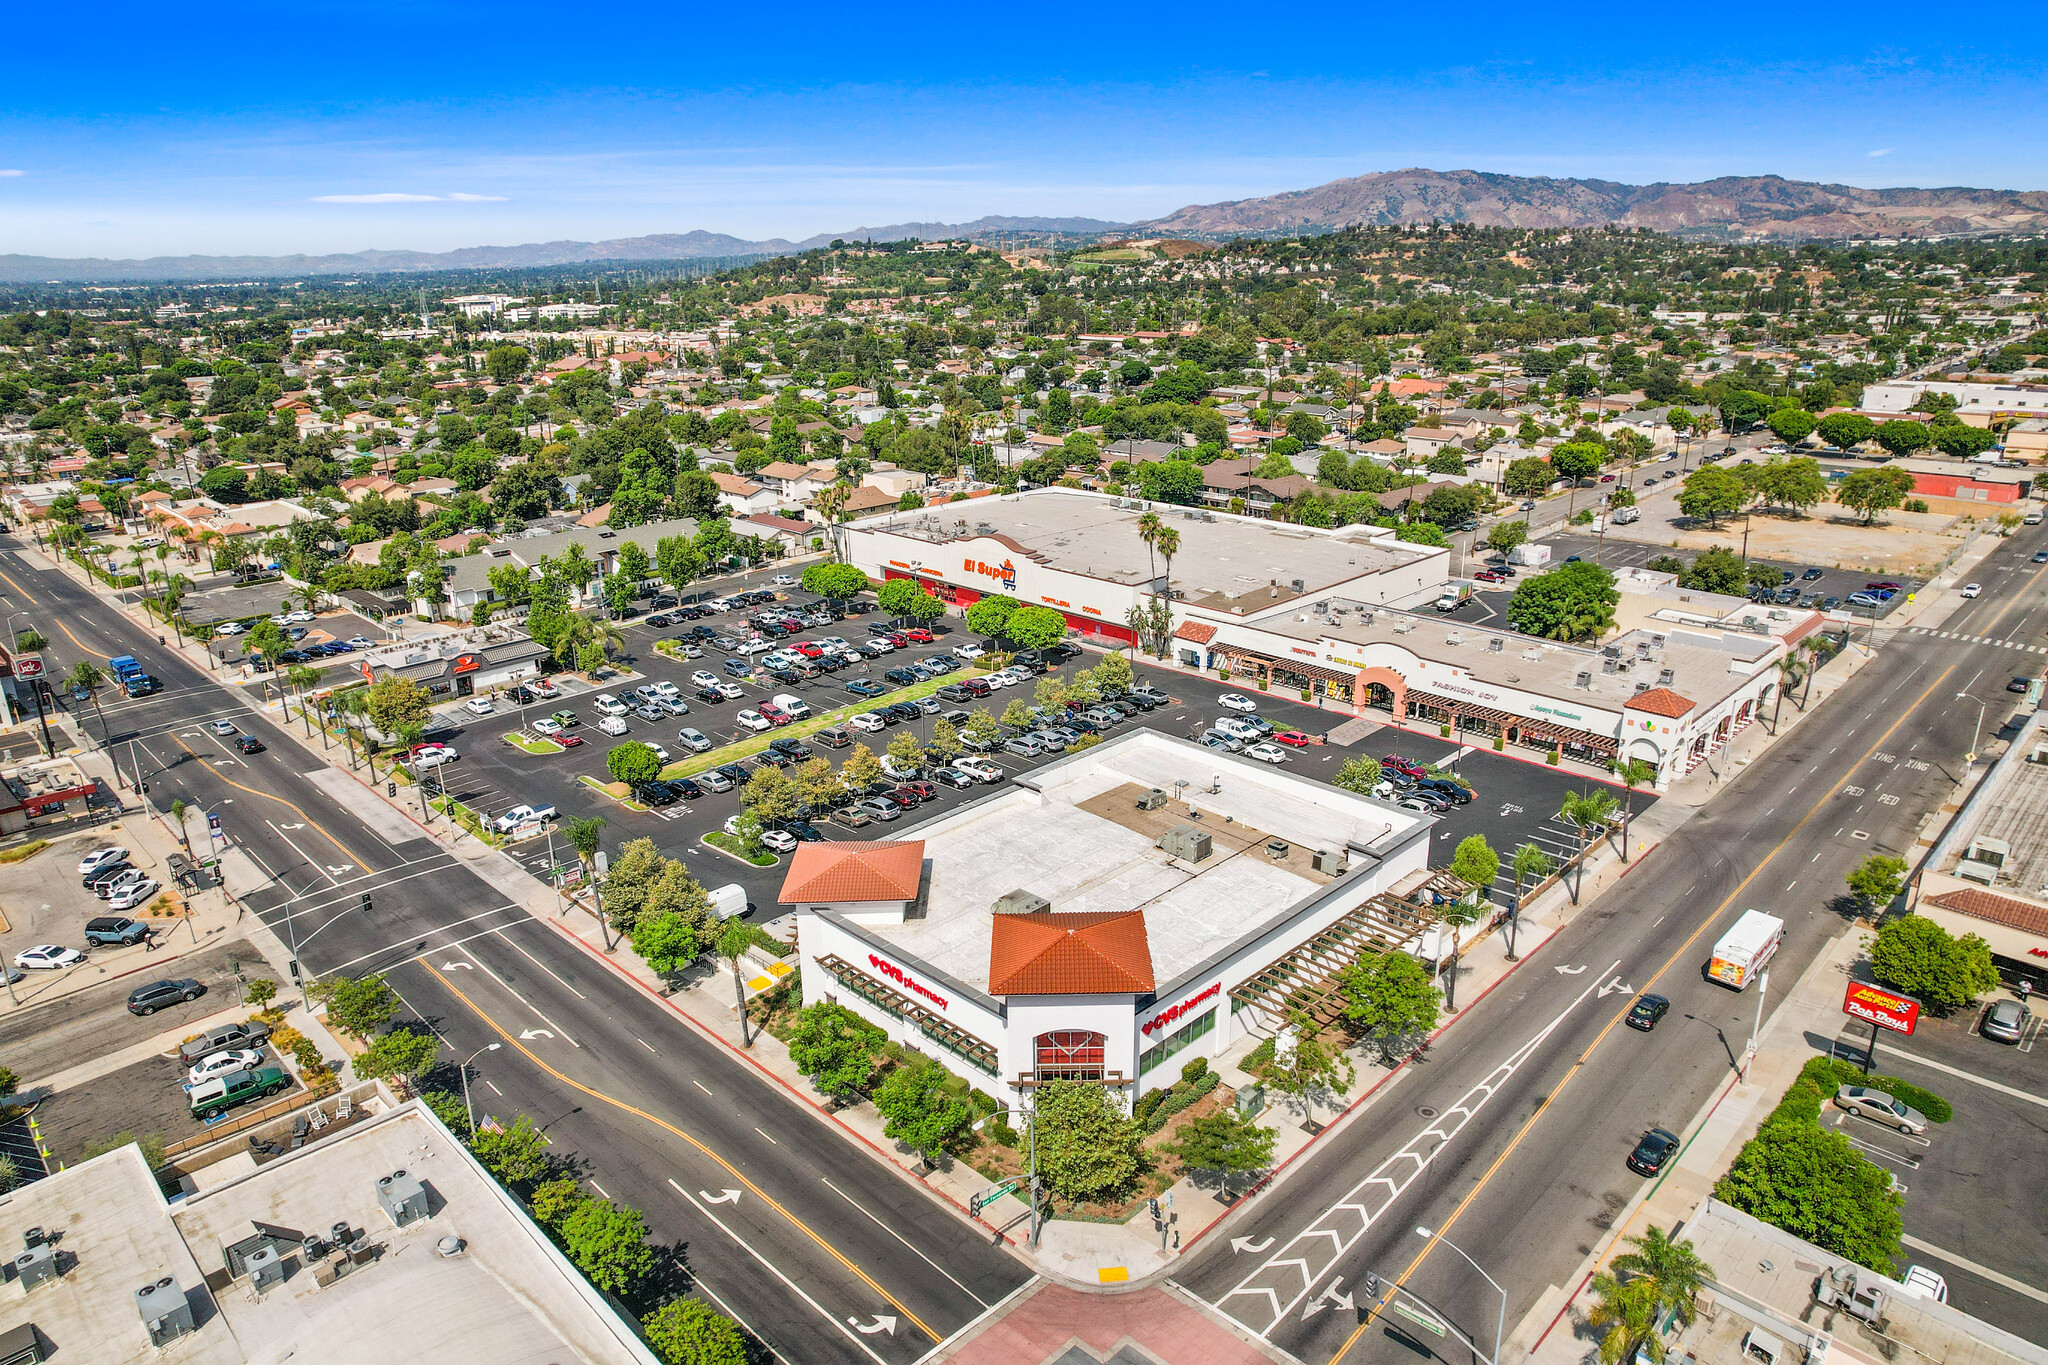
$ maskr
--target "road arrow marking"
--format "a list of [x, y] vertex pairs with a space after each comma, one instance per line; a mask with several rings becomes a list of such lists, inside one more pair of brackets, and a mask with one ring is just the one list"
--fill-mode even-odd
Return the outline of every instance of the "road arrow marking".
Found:
[[520, 1036], [523, 1041], [541, 1037], [552, 1039], [556, 1036], [547, 1030], [529, 1029], [522, 1032]]
[[1608, 983], [1602, 986], [1599, 990], [1598, 995], [1603, 998], [1612, 992], [1633, 993], [1633, 987], [1622, 982], [1620, 978], [1617, 976]]
[[1343, 1278], [1338, 1276], [1325, 1289], [1323, 1293], [1304, 1307], [1301, 1320], [1305, 1322], [1321, 1312], [1334, 1307], [1350, 1311], [1356, 1307], [1352, 1295], [1338, 1292]]
[[848, 1323], [855, 1326], [856, 1330], [863, 1334], [872, 1334], [885, 1331], [891, 1335], [895, 1332], [897, 1317], [890, 1315], [877, 1315], [871, 1324], [861, 1325], [856, 1318], [848, 1318]]
[[1560, 974], [1574, 976], [1582, 973], [1588, 968], [1583, 964], [1575, 967], [1558, 966], [1554, 969]]
[[1240, 1237], [1231, 1239], [1231, 1245], [1234, 1251], [1240, 1253], [1244, 1252], [1261, 1253], [1269, 1249], [1273, 1243], [1273, 1239], [1269, 1237], [1256, 1242], [1249, 1238]]
[[305, 823], [295, 823], [278, 826], [279, 829], [284, 831], [297, 830], [305, 828]]
[[715, 1196], [706, 1191], [700, 1191], [700, 1198], [707, 1204], [737, 1203], [741, 1196], [741, 1191], [737, 1189], [727, 1188]]
[[450, 961], [442, 964], [442, 970], [450, 970], [461, 969], [466, 970], [473, 969], [473, 964], [466, 962], [460, 962]]
[[325, 865], [330, 875], [337, 876], [352, 869], [355, 864], [344, 864], [339, 866], [331, 865]]

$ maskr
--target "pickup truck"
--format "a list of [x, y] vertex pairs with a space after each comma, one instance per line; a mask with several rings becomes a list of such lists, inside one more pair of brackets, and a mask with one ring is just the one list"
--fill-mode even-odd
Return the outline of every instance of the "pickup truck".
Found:
[[493, 822], [494, 829], [501, 834], [509, 834], [523, 825], [540, 823], [558, 818], [558, 811], [552, 804], [546, 804], [538, 806], [521, 804], [508, 810]]

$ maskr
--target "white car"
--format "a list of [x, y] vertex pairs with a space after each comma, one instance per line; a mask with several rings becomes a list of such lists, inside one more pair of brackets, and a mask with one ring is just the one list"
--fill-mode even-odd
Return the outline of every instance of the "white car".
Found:
[[963, 643], [952, 648], [951, 652], [953, 656], [963, 661], [971, 661], [982, 657], [986, 651], [978, 645], [971, 643]]
[[856, 714], [848, 719], [846, 723], [850, 728], [868, 733], [878, 733], [886, 729], [886, 722], [876, 714], [870, 712]]
[[795, 836], [783, 830], [765, 830], [761, 837], [762, 843], [772, 850], [782, 853], [794, 852], [799, 842]]
[[718, 680], [712, 684], [727, 701], [737, 699], [745, 695], [744, 690], [737, 684], [727, 680]]
[[645, 741], [647, 746], [664, 766], [672, 761], [670, 753], [661, 744], [651, 741]]
[[417, 770], [434, 768], [458, 761], [459, 755], [455, 749], [445, 745], [425, 746], [414, 754], [412, 760], [413, 767]]
[[698, 670], [689, 675], [689, 680], [692, 685], [702, 688], [709, 687], [714, 688], [718, 687], [720, 680], [717, 676], [705, 670]]
[[797, 584], [798, 580], [795, 576], [784, 574], [776, 576], [770, 580], [770, 586], [793, 586]]
[[264, 1053], [257, 1049], [238, 1049], [218, 1052], [207, 1056], [188, 1071], [188, 1083], [195, 1085], [214, 1076], [237, 1070], [253, 1070], [262, 1065]]
[[[364, 635], [357, 634], [345, 642], [354, 650], [362, 650], [374, 648], [376, 643]], [[545, 693], [541, 695], [553, 695], [550, 693]]]
[[664, 700], [679, 699], [681, 695], [680, 690], [675, 684], [665, 681], [660, 681], [651, 685], [652, 694], [655, 699]]
[[85, 961], [85, 954], [74, 948], [46, 944], [29, 948], [16, 955], [13, 965], [24, 970], [51, 970], [64, 968]]
[[750, 656], [768, 653], [774, 650], [775, 646], [764, 640], [756, 640], [742, 641], [734, 651], [736, 655]]
[[894, 652], [895, 646], [888, 639], [876, 638], [865, 642], [857, 648], [874, 658]]
[[773, 728], [773, 724], [758, 712], [751, 709], [738, 711], [735, 717], [736, 723], [746, 729], [757, 733], [767, 731]]
[[1248, 748], [1245, 752], [1247, 757], [1275, 765], [1283, 764], [1288, 761], [1287, 751], [1279, 746], [1271, 743], [1259, 743]]
[[884, 755], [880, 762], [881, 769], [888, 777], [900, 781], [908, 781], [917, 780], [923, 774], [920, 765], [900, 763], [893, 755]]
[[597, 727], [601, 733], [615, 736], [627, 734], [629, 728], [623, 716], [615, 715], [610, 715], [602, 718], [598, 723]]
[[537, 679], [527, 685], [536, 697], [545, 700], [555, 699], [562, 695], [559, 688], [545, 679]]
[[559, 721], [547, 717], [531, 722], [530, 727], [534, 733], [543, 736], [550, 737], [563, 733], [564, 727]]
[[1236, 717], [1225, 717], [1217, 720], [1211, 728], [1216, 731], [1249, 743], [1258, 741], [1264, 738], [1264, 732], [1247, 721]]
[[216, 637], [228, 637], [237, 636], [245, 633], [246, 629], [240, 622], [229, 621], [223, 623], [216, 627], [215, 633]]
[[290, 612], [277, 619], [283, 624], [301, 624], [313, 622], [317, 619], [315, 613], [308, 610], [301, 609]]
[[1966, 599], [1974, 599], [1982, 593], [1981, 585], [1977, 583], [1970, 583], [1963, 586], [1961, 596]]
[[240, 732], [231, 721], [221, 720], [210, 723], [209, 728], [214, 735], [224, 737], [236, 735]]
[[465, 710], [474, 715], [480, 716], [492, 714], [495, 710], [495, 703], [488, 696], [473, 696], [463, 703]]
[[1236, 693], [1226, 693], [1218, 698], [1218, 704], [1227, 709], [1243, 712], [1255, 712], [1258, 708], [1258, 703], [1247, 695]]
[[1003, 769], [998, 765], [986, 759], [977, 757], [964, 757], [954, 761], [953, 767], [986, 784], [1000, 783], [1004, 777]]
[[88, 877], [102, 868], [115, 866], [128, 858], [128, 850], [119, 846], [106, 846], [89, 852], [78, 865], [79, 875]]
[[594, 709], [603, 716], [623, 716], [630, 709], [613, 694], [606, 693], [597, 695], [592, 704]]

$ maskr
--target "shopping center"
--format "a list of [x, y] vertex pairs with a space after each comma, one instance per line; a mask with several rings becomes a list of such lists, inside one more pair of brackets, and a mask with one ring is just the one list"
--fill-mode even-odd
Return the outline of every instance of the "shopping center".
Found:
[[[1248, 689], [1285, 690], [1337, 711], [1441, 728], [1476, 745], [1605, 765], [1627, 756], [1653, 765], [1659, 790], [1710, 758], [1776, 702], [1777, 661], [1823, 624], [1819, 613], [1678, 588], [1671, 575], [1628, 569], [1618, 576], [1617, 635], [1592, 648], [1532, 638], [1471, 610], [1442, 616], [1431, 605], [1453, 578], [1451, 552], [1398, 541], [1386, 528], [1355, 526], [1333, 531], [1062, 489], [1048, 489], [867, 521], [842, 528], [848, 559], [877, 580], [914, 577], [947, 603], [962, 608], [993, 592], [1062, 611], [1075, 637], [1111, 647], [1137, 645], [1127, 614], [1162, 597], [1173, 604], [1172, 659], [1181, 666], [1243, 681]], [[1139, 525], [1148, 510], [1180, 537], [1170, 562], [1146, 546]]]

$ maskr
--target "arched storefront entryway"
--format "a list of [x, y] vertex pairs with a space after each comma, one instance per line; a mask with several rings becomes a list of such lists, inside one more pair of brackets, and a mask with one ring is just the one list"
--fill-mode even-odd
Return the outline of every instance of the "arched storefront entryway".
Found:
[[1406, 716], [1407, 681], [1401, 674], [1390, 668], [1373, 667], [1360, 670], [1357, 674], [1353, 695], [1366, 707], [1390, 712], [1397, 720]]
[[1060, 1030], [1038, 1035], [1034, 1041], [1035, 1053], [1034, 1074], [1038, 1081], [1057, 1080], [1100, 1081], [1104, 1079], [1106, 1060], [1106, 1037], [1098, 1032], [1075, 1030]]

